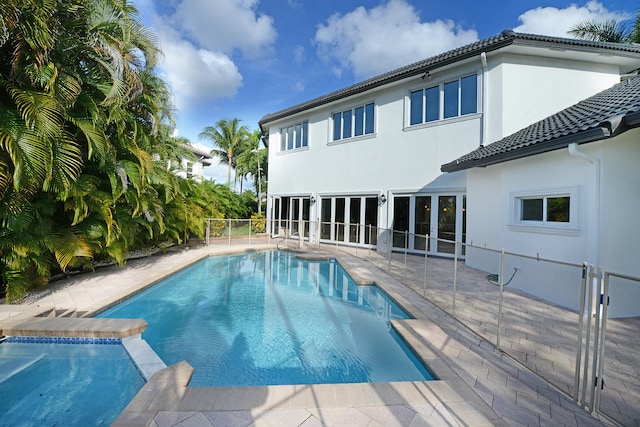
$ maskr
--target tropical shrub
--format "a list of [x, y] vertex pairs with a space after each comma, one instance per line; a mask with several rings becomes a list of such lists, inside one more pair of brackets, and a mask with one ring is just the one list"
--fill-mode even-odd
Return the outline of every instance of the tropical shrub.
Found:
[[123, 264], [129, 251], [170, 240], [179, 242], [188, 235], [204, 236], [206, 217], [233, 217], [250, 214], [251, 206], [227, 187], [208, 182], [200, 184], [179, 178], [166, 167], [184, 155], [183, 141], [169, 137], [173, 126], [170, 90], [153, 69], [160, 52], [155, 37], [142, 23], [134, 6], [125, 0], [5, 0], [0, 3], [0, 287], [9, 301], [16, 301], [32, 287], [46, 284], [51, 274], [73, 268], [91, 268], [96, 260], [107, 259]]
[[256, 213], [251, 215], [252, 223], [252, 232], [256, 234], [263, 233], [267, 232], [266, 231], [266, 219], [264, 213]]

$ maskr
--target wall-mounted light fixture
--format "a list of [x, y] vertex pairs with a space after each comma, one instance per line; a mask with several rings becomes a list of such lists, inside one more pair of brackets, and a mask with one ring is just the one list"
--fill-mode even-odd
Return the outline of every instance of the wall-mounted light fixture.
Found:
[[387, 200], [386, 196], [383, 194], [379, 196], [379, 205], [381, 206], [385, 204]]
[[311, 205], [315, 204], [316, 200], [312, 195], [310, 198], [310, 204], [313, 204]]

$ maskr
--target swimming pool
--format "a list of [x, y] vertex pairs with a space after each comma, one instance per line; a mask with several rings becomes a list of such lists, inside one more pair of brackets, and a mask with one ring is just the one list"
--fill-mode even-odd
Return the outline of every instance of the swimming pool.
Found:
[[99, 317], [142, 317], [150, 324], [142, 336], [168, 366], [186, 359], [195, 369], [190, 386], [221, 386], [416, 381], [433, 379], [429, 371], [416, 358], [390, 327], [389, 320], [407, 318], [406, 314], [375, 286], [357, 286], [337, 262], [325, 261], [305, 261], [288, 252], [264, 251], [236, 255], [209, 257], [175, 274], [152, 287], [103, 313]]
[[118, 339], [56, 338], [14, 337], [0, 343], [0, 425], [18, 426], [107, 426], [111, 424], [141, 388], [145, 382]]

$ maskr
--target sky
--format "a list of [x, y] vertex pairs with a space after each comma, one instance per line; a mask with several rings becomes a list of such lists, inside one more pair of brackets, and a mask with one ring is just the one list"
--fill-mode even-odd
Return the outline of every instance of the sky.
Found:
[[[214, 148], [210, 141], [200, 139], [199, 135], [206, 126], [214, 126], [219, 120], [237, 118], [251, 130], [258, 129], [258, 122], [263, 116], [348, 86], [373, 76], [497, 34], [508, 28], [518, 32], [564, 37], [570, 37], [566, 32], [577, 23], [589, 20], [633, 20], [640, 3], [627, 0], [574, 1], [544, 0], [308, 0], [132, 0], [145, 24], [157, 35], [164, 57], [156, 70], [172, 89], [176, 111], [176, 134], [189, 140], [194, 146], [207, 150]], [[204, 170], [206, 178], [226, 184], [227, 167], [215, 163]]]

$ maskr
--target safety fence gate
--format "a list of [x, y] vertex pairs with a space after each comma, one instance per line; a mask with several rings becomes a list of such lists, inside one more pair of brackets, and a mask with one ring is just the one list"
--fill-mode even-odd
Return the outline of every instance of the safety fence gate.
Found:
[[618, 288], [618, 294], [624, 286], [628, 291], [630, 285], [640, 289], [640, 279], [605, 271], [601, 268], [584, 264], [582, 270], [582, 283], [580, 301], [580, 318], [578, 328], [578, 345], [576, 351], [575, 386], [572, 395], [575, 402], [590, 412], [598, 415], [617, 425], [637, 425], [640, 421], [637, 398], [640, 394], [640, 386], [637, 381], [640, 373], [640, 368], [637, 364], [639, 346], [637, 336], [640, 319], [636, 317], [618, 319], [609, 317], [612, 283]]

